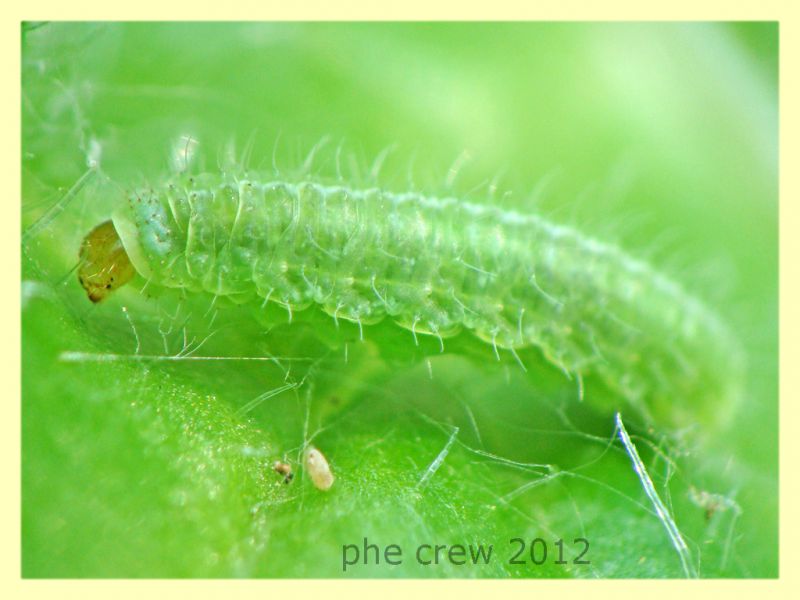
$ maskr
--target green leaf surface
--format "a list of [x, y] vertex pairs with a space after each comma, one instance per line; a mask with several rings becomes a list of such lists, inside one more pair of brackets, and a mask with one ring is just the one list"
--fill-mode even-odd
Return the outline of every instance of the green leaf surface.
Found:
[[[376, 24], [47, 23], [23, 25], [22, 172], [22, 576], [28, 577], [624, 577], [777, 577], [777, 24]], [[379, 184], [396, 191], [414, 188], [546, 215], [647, 259], [713, 308], [735, 333], [747, 356], [742, 403], [713, 407], [680, 432], [649, 422], [591, 378], [580, 385], [532, 350], [521, 356], [529, 372], [464, 333], [440, 343], [384, 323], [359, 329], [310, 308], [288, 319], [284, 312], [147, 289], [141, 279], [93, 307], [73, 273], [82, 237], [121, 205], [124, 189], [161, 180], [193, 151], [204, 169], [215, 171], [232, 155], [262, 170], [298, 171], [315, 144], [330, 139], [310, 165], [313, 175], [336, 176], [337, 168], [354, 185], [364, 184], [382, 150], [392, 147], [377, 175]], [[302, 448], [310, 440], [323, 451], [337, 480], [329, 492], [316, 490], [302, 467]], [[619, 411], [669, 516], [659, 516], [614, 426]], [[665, 526], [672, 519], [687, 543], [688, 572]], [[292, 464], [296, 477], [287, 486], [271, 467], [277, 459]], [[493, 552], [487, 561], [466, 558], [478, 545]]]

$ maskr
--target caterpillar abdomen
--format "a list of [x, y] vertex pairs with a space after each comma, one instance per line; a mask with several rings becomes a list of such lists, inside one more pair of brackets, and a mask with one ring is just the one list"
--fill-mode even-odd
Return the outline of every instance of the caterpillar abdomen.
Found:
[[292, 183], [202, 175], [178, 179], [162, 188], [131, 194], [129, 208], [113, 220], [135, 267], [153, 283], [223, 296], [239, 301], [278, 302], [294, 312], [316, 304], [334, 318], [370, 324], [388, 317], [415, 333], [445, 337], [466, 329], [499, 349], [539, 348], [547, 359], [569, 373], [596, 373], [630, 401], [658, 402], [679, 394], [690, 398], [713, 389], [726, 396], [735, 353], [732, 337], [713, 312], [654, 269], [617, 248], [586, 237], [572, 228], [551, 224], [542, 218], [446, 198], [436, 198], [414, 193], [397, 194], [377, 189], [360, 190], [308, 182]]

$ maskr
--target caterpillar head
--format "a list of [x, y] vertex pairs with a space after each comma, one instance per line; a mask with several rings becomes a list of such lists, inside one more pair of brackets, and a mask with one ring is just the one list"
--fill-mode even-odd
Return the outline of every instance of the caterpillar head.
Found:
[[135, 270], [127, 254], [113, 223], [109, 220], [97, 226], [84, 238], [79, 252], [80, 262], [78, 273], [78, 279], [91, 301], [97, 303], [101, 301], [116, 289], [130, 281], [135, 274]]

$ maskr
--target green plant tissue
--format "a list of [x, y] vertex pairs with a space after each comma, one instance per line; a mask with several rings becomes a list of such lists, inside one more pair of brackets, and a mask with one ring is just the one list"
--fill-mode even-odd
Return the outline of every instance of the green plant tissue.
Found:
[[[777, 578], [777, 38], [776, 23], [30, 23], [22, 23], [22, 576], [28, 578], [145, 577], [196, 578], [597, 578]], [[517, 293], [519, 273], [543, 260], [552, 269]], [[383, 312], [375, 317], [352, 290], [364, 288]], [[84, 288], [91, 268], [102, 301], [91, 302]], [[293, 284], [310, 291], [306, 300], [281, 294]], [[294, 256], [316, 257], [313, 268], [292, 263]], [[372, 280], [358, 275], [377, 264]]]

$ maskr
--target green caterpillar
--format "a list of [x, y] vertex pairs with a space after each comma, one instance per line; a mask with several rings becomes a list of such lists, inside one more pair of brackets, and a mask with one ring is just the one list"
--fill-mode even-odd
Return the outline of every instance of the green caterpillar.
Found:
[[735, 338], [714, 312], [663, 275], [617, 248], [537, 217], [451, 198], [324, 185], [310, 181], [294, 183], [205, 174], [179, 176], [160, 188], [132, 192], [125, 207], [84, 239], [79, 279], [93, 301], [99, 301], [139, 272], [150, 284], [227, 297], [237, 303], [279, 303], [292, 313], [315, 305], [335, 319], [346, 319], [367, 327], [389, 317], [412, 333], [438, 336], [440, 340], [466, 330], [498, 351], [538, 348], [547, 361], [578, 378], [596, 374], [615, 393], [646, 413], [668, 414], [674, 424], [689, 424], [700, 410], [725, 411], [739, 391], [740, 356]]

